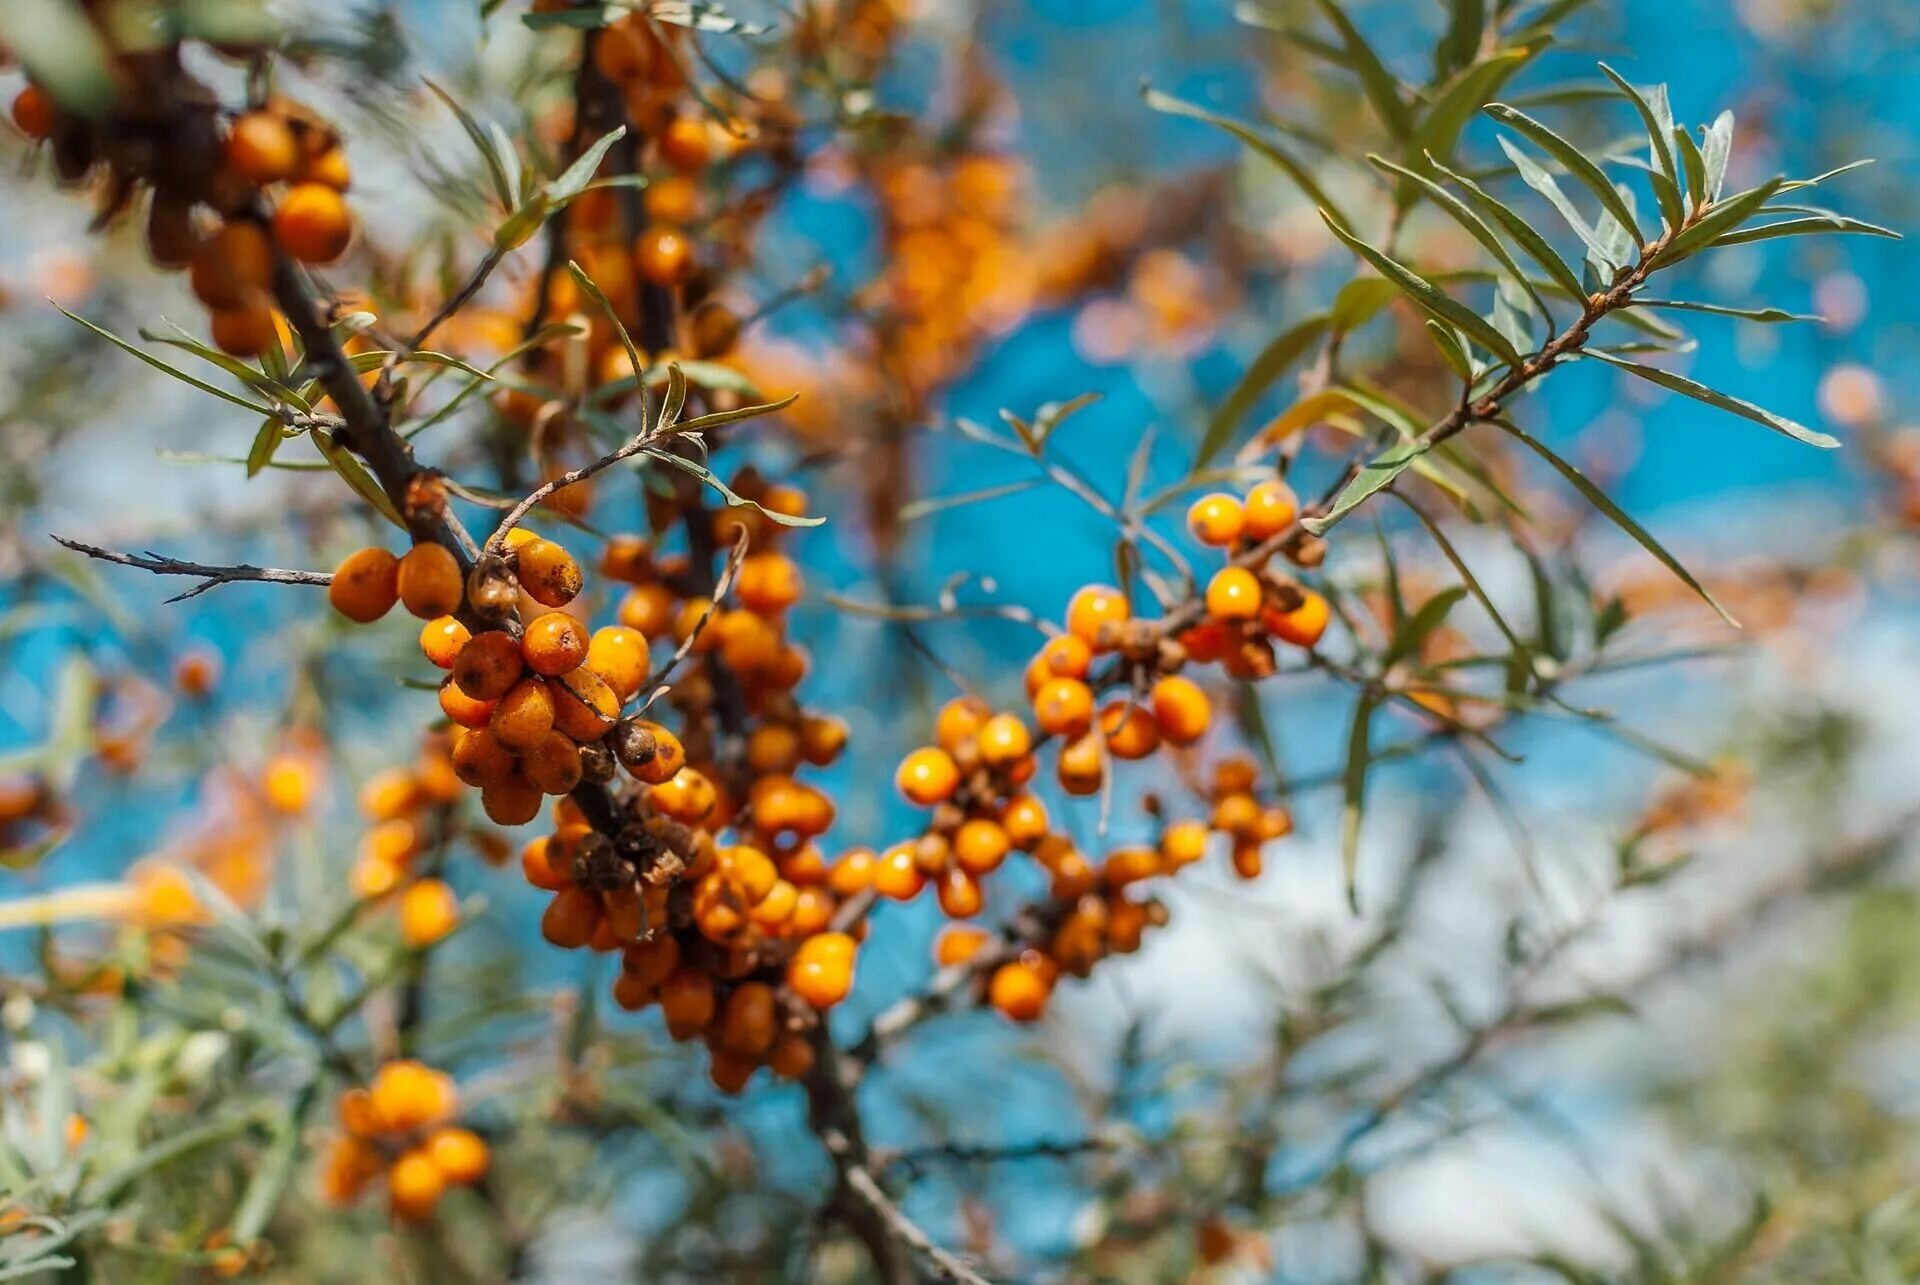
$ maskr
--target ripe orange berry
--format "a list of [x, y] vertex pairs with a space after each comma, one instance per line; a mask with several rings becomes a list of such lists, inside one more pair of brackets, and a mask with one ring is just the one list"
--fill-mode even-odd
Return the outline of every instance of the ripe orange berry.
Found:
[[423, 1150], [415, 1149], [405, 1153], [395, 1162], [388, 1176], [390, 1204], [394, 1216], [409, 1223], [423, 1221], [431, 1216], [445, 1190], [446, 1182], [440, 1170]]
[[228, 222], [195, 248], [189, 259], [189, 284], [196, 297], [211, 309], [241, 309], [257, 305], [271, 283], [273, 267], [273, 245], [264, 229], [248, 219]]
[[219, 681], [222, 665], [219, 653], [203, 648], [195, 648], [181, 656], [174, 667], [174, 684], [182, 694], [194, 699], [204, 699], [212, 693]]
[[1031, 794], [1020, 794], [1008, 801], [1001, 814], [1000, 821], [1013, 845], [1023, 850], [1030, 850], [1048, 834], [1049, 818], [1045, 805]]
[[495, 702], [479, 700], [470, 696], [450, 678], [441, 684], [439, 691], [439, 703], [444, 714], [458, 726], [471, 729], [485, 729], [489, 724]]
[[1024, 1023], [1036, 1021], [1043, 1013], [1053, 986], [1041, 969], [1031, 964], [1024, 957], [996, 968], [989, 983], [988, 997], [991, 1004], [1010, 1020]]
[[1159, 747], [1160, 730], [1152, 714], [1145, 707], [1129, 700], [1114, 700], [1104, 707], [1101, 713], [1101, 728], [1106, 738], [1108, 752], [1118, 759], [1135, 760], [1147, 757]]
[[708, 1026], [714, 1018], [716, 1003], [713, 981], [709, 973], [689, 965], [681, 965], [673, 970], [662, 982], [660, 1000], [669, 1033], [675, 1040], [685, 1040]]
[[925, 887], [927, 877], [916, 862], [914, 848], [908, 844], [901, 844], [890, 848], [877, 859], [872, 872], [872, 886], [879, 895], [898, 901], [909, 901], [918, 895]]
[[1164, 872], [1163, 856], [1155, 849], [1143, 847], [1124, 847], [1111, 852], [1102, 866], [1103, 881], [1110, 891], [1156, 876]]
[[450, 1077], [446, 1073], [411, 1059], [385, 1063], [376, 1073], [368, 1089], [374, 1118], [383, 1132], [403, 1133], [437, 1124], [451, 1118], [457, 1108], [457, 1092]]
[[1101, 738], [1097, 735], [1090, 733], [1061, 747], [1056, 766], [1057, 777], [1062, 787], [1068, 794], [1081, 797], [1098, 793], [1104, 779], [1104, 768]]
[[448, 1185], [468, 1185], [481, 1181], [490, 1167], [490, 1153], [486, 1142], [477, 1134], [467, 1129], [450, 1127], [435, 1130], [427, 1139], [424, 1150]]
[[428, 621], [422, 628], [419, 641], [423, 655], [435, 666], [442, 669], [451, 669], [460, 651], [471, 638], [469, 628], [452, 615], [444, 615]]
[[292, 131], [285, 119], [272, 112], [256, 110], [241, 114], [233, 122], [224, 150], [227, 168], [240, 177], [259, 185], [278, 182], [292, 175], [301, 156]]
[[1084, 680], [1089, 674], [1093, 658], [1093, 651], [1087, 640], [1074, 633], [1051, 637], [1041, 650], [1040, 657], [1049, 671], [1056, 676]]
[[1043, 684], [1033, 698], [1036, 722], [1044, 733], [1072, 738], [1082, 735], [1091, 727], [1094, 709], [1093, 695], [1086, 683], [1074, 678], [1053, 678]]
[[563, 949], [577, 949], [587, 944], [599, 926], [602, 914], [599, 898], [588, 890], [571, 885], [558, 891], [543, 913], [541, 921], [541, 933], [550, 943]]
[[937, 744], [944, 750], [953, 751], [976, 734], [981, 726], [991, 715], [991, 708], [977, 697], [963, 696], [949, 700], [936, 715], [935, 734]]
[[489, 732], [502, 747], [516, 754], [522, 754], [534, 748], [553, 729], [554, 705], [546, 683], [528, 676], [516, 684], [496, 705], [489, 723]]
[[684, 114], [675, 117], [661, 134], [658, 141], [661, 155], [672, 167], [685, 173], [696, 172], [706, 167], [712, 158], [712, 137], [706, 119]]
[[560, 611], [550, 611], [540, 615], [527, 625], [521, 643], [522, 654], [527, 666], [536, 673], [550, 677], [568, 673], [580, 667], [588, 655], [589, 639], [585, 626], [576, 617]]
[[1066, 619], [1066, 629], [1097, 651], [1111, 647], [1117, 639], [1118, 628], [1132, 617], [1127, 600], [1120, 590], [1104, 585], [1087, 585], [1077, 591], [1069, 602]]
[[524, 846], [521, 855], [521, 867], [523, 875], [531, 886], [548, 891], [559, 891], [571, 885], [570, 859], [553, 836], [538, 836]]
[[1228, 566], [1215, 573], [1206, 588], [1205, 599], [1208, 612], [1214, 617], [1224, 620], [1248, 620], [1259, 614], [1262, 597], [1260, 582], [1253, 572], [1243, 567]]
[[503, 826], [515, 826], [528, 823], [538, 816], [544, 797], [540, 791], [515, 772], [502, 779], [485, 783], [481, 788], [481, 799], [483, 810], [490, 819]]
[[777, 1004], [774, 988], [762, 982], [746, 982], [737, 986], [728, 998], [720, 1020], [719, 1040], [726, 1050], [756, 1059], [768, 1051], [777, 1032]]
[[416, 881], [403, 893], [400, 903], [400, 921], [403, 940], [411, 948], [418, 949], [436, 942], [450, 934], [459, 922], [458, 901], [452, 889], [442, 880], [429, 878]]
[[842, 854], [827, 871], [828, 886], [837, 896], [850, 897], [869, 887], [873, 882], [878, 862], [877, 856], [870, 848], [856, 847]]
[[1305, 590], [1303, 602], [1292, 611], [1269, 610], [1263, 613], [1261, 619], [1262, 624], [1273, 637], [1298, 646], [1309, 648], [1315, 646], [1324, 634], [1330, 619], [1330, 605], [1322, 595], [1312, 590]]
[[776, 1041], [768, 1061], [769, 1066], [777, 1076], [789, 1080], [798, 1080], [804, 1078], [812, 1068], [815, 1060], [815, 1050], [805, 1035], [796, 1032], [782, 1034]]
[[267, 305], [262, 297], [257, 297], [248, 303], [237, 307], [213, 309], [209, 315], [209, 334], [215, 346], [233, 357], [256, 357], [270, 351], [278, 342], [279, 334], [271, 307]]
[[458, 609], [464, 597], [464, 576], [455, 555], [437, 543], [420, 543], [412, 547], [399, 561], [397, 572], [397, 586], [400, 599], [410, 613], [419, 618], [430, 620], [450, 615]]
[[1287, 484], [1277, 479], [1258, 483], [1248, 494], [1244, 503], [1244, 534], [1249, 540], [1260, 542], [1280, 533], [1294, 522], [1299, 513], [1298, 498]]
[[341, 614], [359, 623], [369, 623], [384, 616], [398, 600], [398, 559], [386, 549], [368, 547], [350, 554], [336, 567], [328, 591], [330, 605]]
[[579, 747], [573, 738], [558, 729], [547, 733], [536, 745], [521, 754], [521, 770], [528, 783], [547, 795], [562, 796], [571, 792], [582, 780], [583, 768]]
[[779, 552], [762, 552], [748, 555], [740, 564], [734, 587], [735, 595], [743, 607], [762, 615], [775, 615], [798, 601], [803, 591], [803, 579], [799, 569], [792, 559]]
[[952, 925], [942, 930], [934, 943], [934, 958], [937, 965], [942, 968], [955, 967], [971, 962], [991, 939], [991, 934], [984, 929], [966, 925]]
[[667, 286], [679, 284], [691, 274], [694, 265], [692, 246], [684, 233], [668, 225], [658, 225], [642, 231], [634, 244], [635, 264], [642, 277], [656, 285]]
[[671, 630], [675, 615], [674, 596], [664, 585], [656, 583], [636, 585], [622, 601], [618, 611], [619, 624], [638, 632], [648, 639], [661, 637]]
[[982, 725], [976, 737], [982, 760], [990, 766], [1005, 767], [1025, 757], [1031, 750], [1031, 735], [1025, 724], [1016, 716], [1004, 713], [993, 716]]
[[686, 763], [686, 754], [683, 744], [674, 733], [660, 724], [646, 720], [632, 720], [633, 726], [648, 733], [656, 746], [654, 756], [645, 763], [629, 769], [637, 780], [650, 785], [657, 785], [672, 779]]
[[302, 182], [309, 182], [322, 185], [340, 192], [347, 191], [351, 182], [351, 171], [343, 150], [340, 146], [333, 146], [316, 154], [303, 155], [293, 176]]
[[484, 632], [472, 637], [455, 658], [451, 676], [464, 694], [476, 700], [496, 701], [505, 696], [521, 678], [526, 669], [520, 644], [506, 632], [497, 630]]
[[539, 604], [552, 608], [563, 607], [577, 595], [583, 586], [582, 570], [569, 552], [555, 542], [536, 537], [519, 544], [516, 554], [515, 573], [522, 589]]
[[15, 124], [27, 137], [37, 141], [47, 139], [53, 131], [56, 109], [51, 95], [38, 85], [27, 84], [13, 100], [11, 115]]
[[944, 871], [938, 881], [937, 896], [942, 912], [952, 919], [972, 918], [983, 909], [984, 899], [979, 881], [964, 869], [954, 866]]
[[1007, 831], [1000, 823], [982, 818], [972, 818], [962, 823], [953, 838], [953, 854], [960, 868], [975, 876], [987, 874], [999, 867], [1013, 846]]
[[1180, 675], [1167, 675], [1157, 680], [1151, 691], [1151, 704], [1154, 718], [1166, 739], [1177, 745], [1188, 745], [1198, 740], [1209, 728], [1211, 713], [1210, 704], [1203, 690], [1190, 679]]
[[944, 750], [932, 747], [924, 747], [912, 752], [904, 758], [896, 774], [896, 784], [906, 799], [920, 806], [932, 806], [951, 798], [959, 784], [959, 771], [950, 755]]
[[835, 761], [847, 743], [849, 733], [847, 723], [841, 718], [809, 715], [802, 719], [799, 734], [801, 753], [806, 762], [816, 766], [826, 766]]
[[304, 263], [323, 264], [339, 258], [347, 248], [352, 238], [352, 223], [344, 198], [333, 187], [314, 182], [301, 182], [290, 187], [280, 199], [273, 216], [274, 239], [286, 254]]
[[554, 703], [554, 728], [582, 744], [601, 739], [618, 719], [621, 701], [611, 686], [592, 670], [583, 666], [550, 680], [548, 688]]
[[1216, 547], [1229, 546], [1241, 537], [1244, 525], [1243, 508], [1240, 499], [1225, 493], [1212, 493], [1199, 498], [1190, 507], [1187, 516], [1188, 528], [1201, 543]]
[[1160, 850], [1170, 868], [1176, 868], [1197, 862], [1205, 856], [1211, 833], [1207, 825], [1197, 820], [1183, 820], [1168, 826], [1161, 839]]
[[650, 670], [650, 652], [645, 637], [636, 630], [613, 624], [593, 631], [584, 660], [585, 667], [603, 679], [623, 703], [638, 693]]
[[831, 932], [817, 935], [803, 941], [789, 962], [786, 978], [788, 986], [802, 999], [816, 1009], [826, 1010], [844, 999], [852, 988], [855, 945], [853, 938], [845, 933]]

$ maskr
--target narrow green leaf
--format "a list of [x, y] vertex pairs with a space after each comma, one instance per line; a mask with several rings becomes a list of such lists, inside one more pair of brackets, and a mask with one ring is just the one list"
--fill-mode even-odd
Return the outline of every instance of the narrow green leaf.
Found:
[[1472, 361], [1458, 333], [1453, 328], [1431, 318], [1426, 318], [1424, 324], [1446, 363], [1463, 381], [1471, 383], [1475, 377]]
[[194, 388], [263, 416], [272, 416], [276, 413], [271, 407], [256, 403], [189, 375], [54, 302], [54, 307], [71, 320], [154, 368]]
[[[1739, 624], [1700, 582], [1642, 526], [1623, 510], [1602, 490], [1552, 450], [1507, 419], [1493, 421], [1545, 460], [1582, 494], [1586, 500], [1628, 534], [1706, 602], [1729, 625], [1738, 628]], [[1548, 636], [1548, 654], [1559, 655]]]
[[1358, 847], [1364, 810], [1366, 785], [1370, 764], [1371, 721], [1380, 699], [1370, 687], [1360, 695], [1349, 731], [1347, 755], [1343, 776], [1343, 802], [1341, 836], [1341, 856], [1343, 880], [1350, 911], [1358, 914], [1357, 877]]
[[1335, 210], [1339, 208], [1307, 167], [1247, 123], [1173, 97], [1144, 84], [1141, 93], [1148, 107], [1158, 112], [1195, 119], [1222, 129], [1250, 147], [1287, 175], [1316, 206]]
[[708, 469], [696, 461], [667, 450], [649, 448], [645, 454], [690, 474], [714, 489], [733, 507], [751, 507], [778, 524], [793, 527], [814, 527], [824, 523], [825, 517], [795, 516], [775, 512], [737, 494]]
[[608, 299], [576, 260], [568, 260], [568, 271], [580, 287], [596, 304], [613, 327], [624, 348], [632, 370], [638, 372], [646, 372], [647, 365], [636, 345]]
[[626, 127], [621, 125], [602, 136], [584, 150], [579, 158], [545, 188], [545, 194], [550, 201], [562, 203], [579, 194], [594, 177], [608, 150], [627, 133]]
[[246, 458], [246, 470], [248, 478], [255, 476], [270, 465], [281, 443], [285, 440], [282, 423], [270, 417], [262, 422]]
[[1434, 50], [1435, 79], [1442, 79], [1471, 63], [1479, 49], [1485, 31], [1487, 14], [1484, 0], [1447, 0], [1448, 24]]
[[1195, 455], [1194, 468], [1203, 468], [1225, 447], [1244, 416], [1289, 368], [1302, 358], [1327, 328], [1329, 316], [1322, 314], [1309, 318], [1277, 336], [1258, 354], [1209, 420], [1205, 435]]
[[1544, 197], [1587, 247], [1590, 257], [1605, 260], [1609, 251], [1593, 226], [1589, 224], [1560, 187], [1554, 176], [1503, 135], [1497, 141], [1526, 184]]
[[1353, 65], [1350, 56], [1340, 48], [1292, 25], [1282, 16], [1260, 6], [1244, 1], [1235, 5], [1233, 12], [1234, 19], [1243, 25], [1272, 33], [1316, 56], [1343, 69], [1352, 70]]
[[1354, 278], [1340, 288], [1328, 315], [1332, 325], [1342, 332], [1358, 329], [1369, 321], [1400, 293], [1390, 281], [1369, 275]]
[[310, 439], [336, 473], [358, 494], [395, 525], [403, 530], [407, 530], [407, 524], [376, 479], [344, 448], [333, 442], [330, 434], [323, 431], [316, 431], [309, 434]]
[[514, 185], [510, 182], [505, 166], [493, 140], [474, 117], [442, 87], [430, 78], [422, 78], [428, 87], [453, 113], [483, 159], [496, 196], [505, 210], [514, 210], [517, 198]]
[[898, 518], [903, 523], [913, 522], [940, 512], [990, 501], [1025, 492], [1046, 484], [1048, 479], [1044, 477], [1034, 477], [953, 495], [926, 497], [901, 506], [898, 511]]
[[1418, 306], [1431, 315], [1455, 326], [1509, 365], [1519, 365], [1522, 358], [1505, 337], [1481, 316], [1399, 262], [1355, 237], [1323, 209], [1321, 216], [1335, 236], [1369, 262]]
[[1685, 221], [1685, 209], [1680, 199], [1678, 186], [1680, 175], [1671, 140], [1673, 121], [1664, 86], [1657, 87], [1654, 97], [1650, 99], [1602, 61], [1600, 68], [1638, 112], [1647, 130], [1651, 159], [1667, 184], [1654, 184], [1655, 193], [1669, 228], [1678, 229]]
[[1391, 484], [1426, 451], [1427, 447], [1417, 440], [1397, 442], [1367, 464], [1343, 487], [1326, 513], [1322, 516], [1303, 519], [1302, 526], [1314, 535], [1323, 535], [1366, 499]]
[[1403, 622], [1390, 643], [1383, 664], [1390, 666], [1415, 654], [1428, 637], [1444, 624], [1451, 611], [1467, 594], [1467, 588], [1462, 584], [1441, 590], [1429, 598]]
[[1894, 239], [1903, 239], [1900, 233], [1884, 227], [1837, 215], [1798, 218], [1741, 229], [1722, 235], [1711, 243], [1711, 248], [1721, 248], [1792, 236], [1828, 234], [1855, 234]]
[[1651, 308], [1695, 312], [1737, 318], [1761, 323], [1816, 322], [1824, 319], [1814, 314], [1794, 314], [1775, 308], [1749, 309], [1697, 302], [1634, 297], [1626, 306], [1632, 308]]
[[1633, 212], [1617, 191], [1609, 177], [1569, 141], [1534, 118], [1506, 104], [1492, 103], [1485, 110], [1489, 115], [1521, 133], [1546, 151], [1575, 178], [1588, 188], [1633, 237], [1636, 245], [1642, 240]]
[[137, 332], [142, 339], [187, 351], [230, 374], [256, 391], [292, 406], [302, 412], [311, 411], [311, 405], [303, 396], [244, 361], [206, 345], [176, 324], [168, 321], [176, 334], [170, 335], [159, 334], [143, 328]]
[[1413, 140], [1414, 150], [1427, 152], [1444, 160], [1451, 160], [1463, 128], [1505, 85], [1507, 81], [1546, 47], [1544, 41], [1519, 48], [1505, 50], [1463, 69], [1438, 90], [1420, 122]]
[[1776, 178], [1725, 201], [1715, 203], [1664, 247], [1654, 261], [1661, 266], [1674, 264], [1707, 247], [1719, 237], [1735, 229], [1758, 210], [1780, 187], [1782, 180]]
[[[1377, 155], [1369, 155], [1367, 159], [1377, 167], [1387, 169], [1420, 188], [1437, 205], [1457, 222], [1496, 259], [1528, 293], [1544, 315], [1550, 315], [1543, 300], [1535, 293], [1525, 273], [1493, 229], [1464, 202], [1432, 179]], [[1440, 163], [1428, 155], [1428, 161], [1437, 167]]]
[[1520, 215], [1496, 199], [1473, 180], [1448, 168], [1429, 153], [1428, 161], [1441, 176], [1462, 189], [1482, 212], [1497, 222], [1518, 247], [1541, 267], [1572, 299], [1584, 301], [1586, 295], [1579, 277], [1551, 245]]
[[1732, 111], [1723, 111], [1713, 124], [1704, 131], [1701, 152], [1705, 170], [1704, 202], [1711, 203], [1719, 200], [1730, 160], [1735, 119]]
[[1672, 133], [1675, 148], [1686, 182], [1687, 192], [1691, 195], [1691, 206], [1697, 209], [1705, 204], [1707, 181], [1705, 161], [1691, 134], [1683, 128], [1676, 126]]
[[1673, 372], [1628, 361], [1597, 351], [1586, 351], [1587, 355], [1629, 372], [1647, 381], [1762, 425], [1784, 435], [1807, 444], [1825, 449], [1837, 448], [1841, 443], [1831, 435], [1808, 428], [1751, 403], [1713, 389]]
[[1396, 139], [1404, 141], [1412, 138], [1413, 120], [1399, 83], [1345, 12], [1339, 0], [1315, 0], [1320, 11], [1339, 33], [1352, 69], [1360, 79], [1364, 93], [1390, 134]]

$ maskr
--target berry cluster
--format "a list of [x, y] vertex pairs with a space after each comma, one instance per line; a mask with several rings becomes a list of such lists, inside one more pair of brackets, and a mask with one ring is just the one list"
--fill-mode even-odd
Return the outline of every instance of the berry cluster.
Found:
[[474, 1185], [485, 1179], [491, 1160], [488, 1144], [476, 1132], [450, 1124], [459, 1112], [458, 1092], [449, 1074], [416, 1061], [404, 1060], [382, 1064], [368, 1087], [350, 1089], [340, 1097], [337, 1110], [341, 1132], [322, 1155], [321, 1186], [326, 1199], [343, 1206], [357, 1200], [370, 1183], [385, 1175], [390, 1208], [397, 1218], [414, 1223], [430, 1218], [449, 1187]]

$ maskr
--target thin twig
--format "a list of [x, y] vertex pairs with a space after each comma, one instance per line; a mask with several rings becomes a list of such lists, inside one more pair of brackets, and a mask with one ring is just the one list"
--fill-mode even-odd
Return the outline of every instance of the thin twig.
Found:
[[92, 558], [148, 571], [160, 575], [201, 577], [202, 583], [166, 601], [177, 602], [197, 596], [223, 584], [249, 581], [282, 584], [325, 586], [332, 582], [333, 573], [254, 566], [250, 564], [220, 565], [204, 564], [172, 558], [149, 551], [142, 554], [125, 553], [102, 548], [54, 534], [54, 540], [69, 549]]

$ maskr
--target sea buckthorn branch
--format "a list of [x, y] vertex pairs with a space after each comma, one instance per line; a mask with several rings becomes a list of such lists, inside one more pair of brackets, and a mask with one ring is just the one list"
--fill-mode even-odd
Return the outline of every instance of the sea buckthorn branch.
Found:
[[176, 603], [195, 597], [221, 585], [239, 582], [259, 582], [294, 585], [327, 586], [333, 581], [332, 573], [256, 566], [248, 564], [222, 565], [204, 564], [172, 558], [154, 553], [134, 554], [109, 550], [54, 534], [53, 539], [64, 547], [94, 559], [145, 570], [158, 575], [191, 576], [203, 582], [167, 600]]

